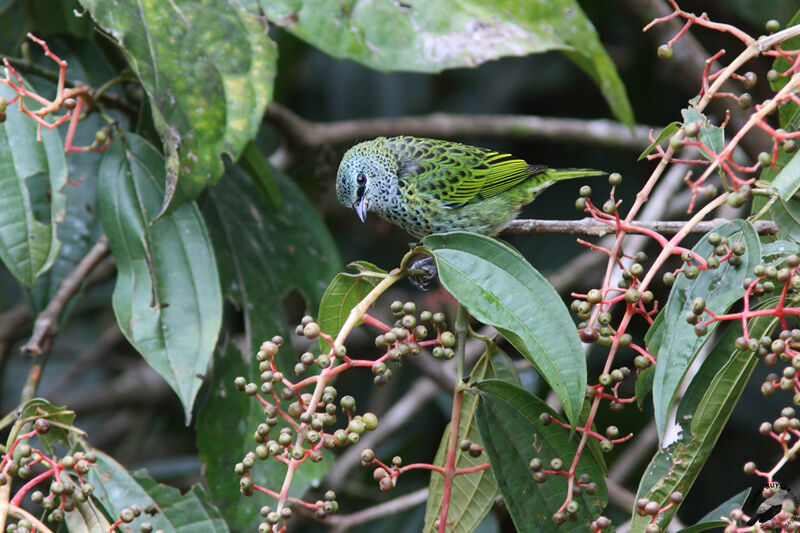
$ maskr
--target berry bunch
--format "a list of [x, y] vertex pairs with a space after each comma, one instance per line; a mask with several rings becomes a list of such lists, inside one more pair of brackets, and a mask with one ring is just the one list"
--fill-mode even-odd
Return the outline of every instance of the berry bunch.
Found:
[[[294, 332], [310, 340], [322, 339], [330, 348], [317, 356], [311, 351], [303, 352], [294, 367], [295, 381], [279, 370], [276, 361], [279, 352], [286, 344], [282, 337], [276, 336], [262, 344], [256, 355], [260, 374], [258, 384], [240, 376], [233, 381], [239, 391], [257, 399], [263, 407], [264, 419], [256, 428], [253, 437], [257, 445], [233, 469], [240, 478], [240, 490], [246, 497], [260, 491], [278, 500], [277, 507], [263, 506], [260, 514], [265, 520], [260, 523], [259, 531], [282, 531], [293, 512], [287, 504], [303, 507], [320, 520], [339, 509], [334, 491], [328, 491], [324, 500], [308, 502], [288, 496], [288, 484], [279, 491], [255, 484], [250, 473], [258, 462], [270, 459], [280, 461], [289, 467], [289, 482], [294, 471], [306, 461], [317, 462], [324, 460], [324, 451], [357, 444], [364, 433], [378, 428], [379, 418], [372, 412], [357, 413], [355, 398], [349, 395], [339, 396], [339, 390], [330, 384], [331, 378], [353, 367], [369, 367], [376, 387], [386, 385], [392, 377], [392, 365], [401, 363], [406, 357], [419, 355], [423, 349], [429, 349], [434, 357], [445, 360], [454, 357], [455, 335], [447, 330], [444, 313], [423, 311], [418, 316], [414, 302], [395, 301], [389, 306], [395, 323], [391, 326], [368, 314], [361, 316], [363, 323], [376, 327], [382, 332], [375, 337], [375, 345], [382, 354], [373, 359], [351, 358], [346, 348], [321, 330], [320, 326], [311, 316], [305, 316]], [[376, 460], [371, 449], [362, 452], [362, 462], [379, 464], [375, 476], [382, 490], [387, 491], [394, 487], [397, 476], [409, 467], [402, 468], [402, 458], [395, 457], [390, 467]], [[435, 338], [427, 339], [432, 328], [436, 333]], [[340, 412], [346, 419], [342, 424], [338, 421]], [[421, 465], [409, 465], [417, 469]]]

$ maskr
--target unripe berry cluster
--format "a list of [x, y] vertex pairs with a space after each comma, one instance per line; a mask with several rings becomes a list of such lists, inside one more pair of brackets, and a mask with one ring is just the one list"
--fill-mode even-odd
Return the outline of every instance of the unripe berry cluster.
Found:
[[[329, 384], [332, 377], [352, 367], [369, 367], [378, 386], [386, 385], [393, 375], [388, 363], [401, 363], [405, 357], [418, 355], [425, 348], [430, 348], [436, 358], [450, 359], [454, 354], [455, 336], [447, 329], [444, 314], [424, 311], [417, 317], [415, 303], [395, 301], [390, 306], [395, 322], [391, 327], [368, 315], [363, 316], [363, 322], [380, 328], [383, 332], [375, 338], [375, 346], [384, 353], [376, 359], [352, 359], [344, 345], [338, 344], [309, 316], [304, 317], [294, 332], [310, 340], [321, 338], [331, 346], [329, 352], [316, 355], [310, 351], [301, 354], [293, 372], [301, 380], [294, 382], [278, 369], [276, 359], [285, 342], [279, 335], [264, 342], [256, 354], [259, 367], [259, 384], [240, 376], [233, 381], [239, 391], [257, 399], [263, 406], [264, 418], [254, 431], [255, 449], [247, 453], [233, 469], [240, 478], [240, 491], [247, 497], [259, 490], [279, 500], [277, 508], [264, 507], [259, 531], [271, 531], [275, 526], [291, 517], [292, 510], [285, 506], [277, 492], [267, 487], [256, 486], [249, 473], [258, 461], [272, 459], [296, 467], [306, 461], [317, 462], [323, 460], [323, 450], [357, 444], [364, 433], [377, 428], [380, 421], [375, 414], [368, 412], [357, 414], [355, 399], [350, 395], [339, 396], [338, 390]], [[320, 519], [339, 509], [333, 491], [331, 497], [313, 503], [290, 500], [309, 509]], [[403, 461], [397, 456], [390, 467], [381, 464], [379, 470], [389, 475], [376, 474], [381, 489], [385, 491], [392, 489]], [[340, 412], [347, 416], [344, 426], [334, 430]], [[426, 340], [430, 327], [436, 330], [436, 339]], [[482, 448], [476, 445], [468, 449], [469, 453], [482, 453]], [[320, 372], [303, 378], [314, 365]], [[305, 388], [314, 386], [313, 392], [304, 392]]]
[[[27, 481], [19, 490], [24, 492], [15, 494], [13, 499], [20, 500], [27, 493], [39, 485], [30, 485], [29, 481], [35, 477], [39, 480], [39, 484], [50, 482], [47, 492], [38, 489], [30, 492], [31, 501], [43, 509], [47, 520], [53, 523], [61, 523], [65, 518], [66, 514], [74, 511], [79, 504], [85, 503], [94, 491], [93, 485], [83, 480], [98, 459], [93, 451], [85, 452], [80, 451], [65, 455], [60, 459], [48, 455], [29, 443], [30, 438], [38, 434], [42, 435], [50, 432], [50, 422], [44, 418], [39, 418], [34, 421], [32, 430], [18, 436], [11, 445], [7, 453], [0, 457], [0, 486], [12, 484], [15, 478], [21, 481]], [[7, 525], [7, 530], [19, 533], [29, 533], [35, 529], [33, 524], [23, 518]]]
[[662, 531], [662, 527], [657, 521], [659, 515], [674, 505], [680, 504], [683, 499], [683, 494], [678, 491], [673, 491], [668, 498], [668, 503], [663, 507], [656, 501], [645, 498], [638, 499], [636, 503], [636, 511], [639, 516], [651, 516], [652, 520], [645, 530], [648, 533], [658, 533]]

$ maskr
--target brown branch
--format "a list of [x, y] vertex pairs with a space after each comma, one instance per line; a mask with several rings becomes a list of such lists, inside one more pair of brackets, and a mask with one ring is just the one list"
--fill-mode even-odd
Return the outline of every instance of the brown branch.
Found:
[[[615, 233], [615, 227], [601, 223], [592, 218], [586, 218], [578, 220], [553, 220], [521, 219], [515, 220], [504, 230], [503, 234], [561, 234], [602, 236]], [[658, 232], [663, 235], [675, 235], [686, 225], [686, 221], [638, 221], [634, 220], [631, 224], [637, 227]], [[719, 218], [701, 222], [692, 228], [690, 233], [707, 233], [717, 226], [731, 221]], [[772, 221], [755, 221], [753, 225], [759, 235], [773, 235], [777, 233], [777, 227]]]
[[29, 322], [32, 317], [30, 307], [25, 303], [21, 303], [12, 308], [7, 311], [0, 314], [0, 371], [10, 347], [16, 339], [22, 335], [21, 328]]
[[32, 318], [30, 307], [25, 303], [21, 303], [5, 312], [0, 313], [0, 342], [4, 342], [16, 337], [20, 328]]
[[73, 295], [77, 293], [84, 281], [94, 268], [109, 252], [108, 240], [103, 235], [72, 272], [62, 280], [56, 293], [45, 309], [36, 318], [31, 337], [21, 349], [22, 353], [28, 355], [39, 355], [48, 350], [53, 337], [57, 331], [59, 317]]
[[327, 517], [325, 523], [332, 526], [331, 533], [349, 531], [355, 526], [394, 514], [414, 507], [426, 501], [428, 494], [428, 489], [424, 488], [416, 491], [393, 499], [385, 503], [378, 505], [347, 515], [332, 515]]
[[317, 149], [330, 145], [343, 145], [379, 136], [406, 135], [448, 138], [458, 138], [474, 136], [487, 137], [546, 140], [565, 142], [577, 142], [640, 151], [649, 144], [648, 131], [661, 129], [638, 125], [631, 129], [621, 123], [603, 119], [587, 120], [518, 115], [472, 115], [437, 113], [428, 115], [365, 119], [323, 123], [317, 123], [306, 120], [280, 104], [273, 102], [267, 108], [264, 118], [280, 128], [287, 136], [291, 145], [309, 149]]

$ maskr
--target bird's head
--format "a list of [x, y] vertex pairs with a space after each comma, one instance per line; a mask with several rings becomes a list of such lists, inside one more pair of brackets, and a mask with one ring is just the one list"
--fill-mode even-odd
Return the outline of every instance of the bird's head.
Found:
[[391, 160], [388, 153], [381, 151], [382, 146], [380, 142], [386, 139], [379, 138], [372, 141], [364, 142], [354, 146], [346, 152], [339, 166], [336, 183], [337, 196], [341, 204], [346, 207], [353, 208], [360, 220], [364, 222], [368, 211], [381, 211], [382, 206], [391, 190], [391, 182], [397, 178], [391, 172]]

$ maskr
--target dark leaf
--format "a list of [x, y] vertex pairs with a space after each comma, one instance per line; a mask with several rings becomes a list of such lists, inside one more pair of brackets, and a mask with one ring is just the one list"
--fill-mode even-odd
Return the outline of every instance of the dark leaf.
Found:
[[488, 380], [476, 384], [480, 398], [476, 414], [477, 423], [499, 487], [517, 530], [544, 532], [587, 531], [590, 523], [606, 506], [607, 494], [602, 473], [591, 454], [582, 453], [576, 472], [577, 477], [586, 474], [599, 486], [597, 492], [591, 495], [584, 491], [574, 499], [580, 503], [577, 519], [558, 526], [551, 520], [552, 514], [559, 509], [566, 497], [567, 484], [565, 476], [550, 475], [544, 483], [537, 483], [533, 477], [534, 472], [529, 465], [532, 458], [539, 457], [548, 470], [551, 458], [561, 458], [568, 469], [577, 451], [578, 439], [572, 438], [570, 430], [553, 423], [543, 425], [538, 415], [543, 413], [556, 414], [545, 402], [517, 386], [498, 380]]

